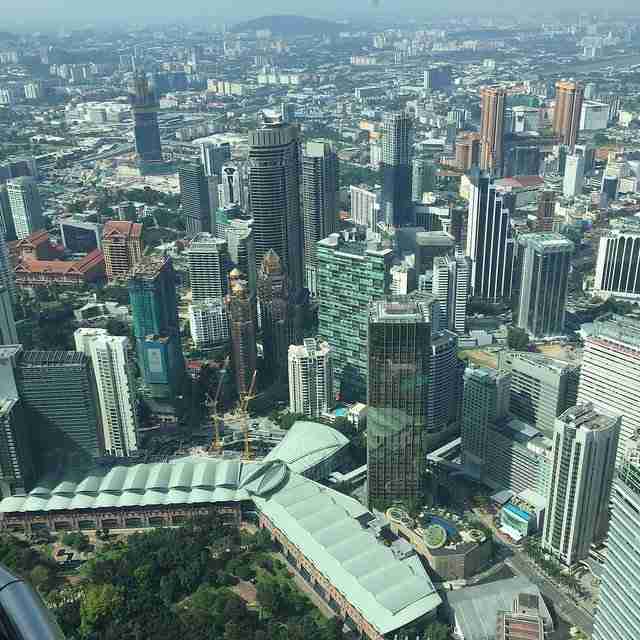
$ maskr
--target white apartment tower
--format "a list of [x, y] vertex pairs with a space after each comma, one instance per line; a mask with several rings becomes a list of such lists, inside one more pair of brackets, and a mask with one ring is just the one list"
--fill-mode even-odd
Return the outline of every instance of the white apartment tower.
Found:
[[458, 334], [464, 334], [466, 325], [466, 312], [470, 291], [471, 263], [470, 259], [461, 255], [454, 256], [438, 256], [434, 258], [432, 288], [432, 294], [440, 301], [441, 321], [440, 326]]
[[288, 353], [289, 391], [290, 399], [289, 412], [317, 418], [329, 411], [333, 404], [333, 382], [330, 346], [325, 342], [318, 342], [314, 339], [305, 339], [302, 345], [290, 345]]
[[17, 238], [20, 240], [43, 228], [43, 222], [42, 207], [39, 193], [36, 181], [30, 177], [20, 177], [7, 181], [7, 194], [15, 228]]
[[189, 316], [191, 337], [197, 348], [210, 348], [221, 345], [229, 341], [230, 337], [229, 324], [227, 309], [223, 299], [213, 299], [189, 305]]
[[557, 418], [554, 432], [550, 489], [542, 542], [543, 548], [555, 556], [564, 564], [570, 566], [588, 557], [590, 545], [603, 539], [607, 531], [609, 501], [613, 477], [620, 424], [620, 419], [597, 413], [591, 403], [585, 403], [569, 409]]
[[213, 299], [220, 299], [225, 295], [227, 287], [226, 274], [228, 260], [227, 243], [209, 233], [199, 233], [194, 238], [187, 251], [192, 298], [193, 303], [202, 302]]
[[74, 333], [76, 349], [91, 358], [97, 387], [106, 451], [115, 456], [127, 456], [137, 449], [137, 416], [135, 390], [130, 361], [130, 346], [127, 337], [109, 335], [105, 329], [81, 328]]
[[566, 157], [565, 171], [563, 183], [563, 195], [570, 198], [574, 197], [582, 193], [584, 182], [584, 157], [578, 154], [572, 155]]

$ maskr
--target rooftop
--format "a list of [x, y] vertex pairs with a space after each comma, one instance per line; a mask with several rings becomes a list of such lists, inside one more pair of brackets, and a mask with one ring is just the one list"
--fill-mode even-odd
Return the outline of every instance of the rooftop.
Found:
[[577, 428], [582, 428], [594, 431], [604, 430], [609, 429], [616, 424], [616, 418], [601, 414], [596, 412], [592, 404], [587, 402], [568, 409], [556, 419], [568, 425], [572, 424]]
[[59, 350], [53, 351], [42, 351], [33, 350], [29, 351], [24, 351], [20, 360], [20, 364], [27, 366], [49, 366], [60, 365], [58, 366], [84, 364], [89, 361], [87, 357], [84, 353], [76, 351], [63, 351]]
[[373, 302], [370, 307], [370, 321], [374, 323], [419, 323], [428, 321], [428, 317], [419, 301], [403, 297], [396, 299], [390, 298], [390, 299]]
[[529, 246], [542, 251], [561, 250], [572, 251], [575, 245], [562, 234], [548, 232], [550, 233], [534, 233], [524, 234], [520, 236], [519, 241], [520, 245], [525, 246]]
[[625, 345], [629, 347], [640, 348], [640, 320], [614, 314], [607, 314], [594, 320], [592, 338], [605, 338]]

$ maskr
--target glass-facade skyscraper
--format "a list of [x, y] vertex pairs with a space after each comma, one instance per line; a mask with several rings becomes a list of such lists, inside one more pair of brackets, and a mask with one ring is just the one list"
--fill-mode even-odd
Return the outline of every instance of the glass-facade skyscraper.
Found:
[[406, 226], [412, 222], [412, 172], [411, 161], [413, 124], [410, 116], [402, 111], [385, 114], [383, 121], [382, 188], [382, 212], [384, 221], [395, 227]]
[[162, 152], [158, 121], [159, 102], [154, 90], [150, 86], [145, 73], [141, 72], [135, 75], [130, 95], [130, 101], [133, 113], [135, 145], [138, 158], [141, 163], [162, 162]]

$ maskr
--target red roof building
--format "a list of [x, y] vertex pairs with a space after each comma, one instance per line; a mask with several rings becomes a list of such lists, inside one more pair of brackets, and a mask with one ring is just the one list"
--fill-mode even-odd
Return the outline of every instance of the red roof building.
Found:
[[21, 260], [14, 269], [16, 284], [20, 286], [30, 287], [37, 286], [47, 286], [53, 284], [76, 286], [102, 279], [105, 273], [105, 262], [103, 252], [96, 249], [80, 260], [74, 261], [52, 260], [44, 260], [28, 257]]
[[110, 281], [128, 277], [135, 266], [142, 259], [142, 232], [143, 228], [141, 224], [124, 221], [112, 221], [107, 222], [104, 227], [102, 243], [107, 277]]

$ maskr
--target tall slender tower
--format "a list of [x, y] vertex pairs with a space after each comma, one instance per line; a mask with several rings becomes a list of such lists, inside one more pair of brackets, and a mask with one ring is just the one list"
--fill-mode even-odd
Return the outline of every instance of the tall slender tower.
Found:
[[385, 222], [395, 227], [406, 226], [412, 221], [412, 171], [411, 166], [413, 122], [410, 116], [402, 111], [384, 114], [383, 125], [382, 182], [383, 186], [382, 197], [382, 212]]
[[198, 303], [216, 299], [221, 299], [227, 292], [228, 254], [226, 241], [217, 238], [208, 233], [200, 233], [194, 237], [186, 253], [188, 258], [189, 274], [193, 302]]
[[311, 141], [306, 143], [303, 153], [303, 171], [302, 202], [303, 212], [305, 285], [315, 295], [317, 288], [317, 256], [316, 243], [338, 230], [338, 159], [332, 143], [321, 141]]
[[289, 408], [291, 413], [318, 418], [329, 411], [333, 404], [333, 387], [330, 346], [325, 342], [319, 342], [314, 339], [305, 339], [302, 345], [290, 345], [288, 353], [289, 390], [290, 403]]
[[19, 177], [7, 182], [7, 195], [9, 204], [12, 214], [13, 222], [17, 239], [21, 240], [44, 227], [41, 202], [38, 187], [36, 181], [30, 177]]
[[570, 153], [573, 153], [577, 141], [584, 94], [584, 88], [581, 84], [571, 81], [558, 81], [556, 84], [556, 100], [554, 109], [553, 124], [553, 131], [556, 136], [560, 138], [561, 143], [568, 146]]
[[223, 165], [231, 159], [231, 147], [229, 143], [224, 143], [216, 144], [212, 142], [204, 142], [200, 143], [201, 162], [204, 168], [205, 175], [209, 177], [214, 175], [219, 176]]
[[211, 206], [207, 178], [202, 164], [191, 163], [180, 168], [178, 173], [179, 179], [181, 203], [182, 211], [184, 215], [187, 235], [194, 235], [198, 233], [211, 231]]
[[506, 101], [506, 90], [501, 87], [484, 87], [481, 92], [481, 116], [480, 139], [481, 148], [480, 153], [480, 169], [495, 175], [500, 175], [503, 168], [504, 138], [504, 124]]
[[134, 132], [136, 151], [140, 163], [162, 162], [162, 152], [158, 121], [159, 102], [155, 92], [150, 86], [145, 73], [141, 72], [135, 75], [130, 94], [130, 100], [134, 122]]
[[266, 253], [272, 249], [278, 254], [294, 288], [303, 287], [303, 248], [300, 197], [301, 159], [299, 130], [296, 126], [283, 122], [279, 113], [264, 111], [260, 127], [249, 134], [249, 190], [253, 221], [256, 267], [258, 269]]
[[551, 232], [553, 229], [553, 222], [555, 214], [555, 207], [556, 197], [554, 192], [546, 190], [539, 193], [538, 199], [537, 220], [537, 231], [542, 232]]
[[239, 394], [248, 393], [257, 364], [256, 329], [254, 321], [253, 306], [246, 281], [240, 280], [240, 272], [232, 272], [229, 285], [229, 294], [227, 298], [227, 303], [232, 349], [233, 364], [236, 381], [236, 387]]

